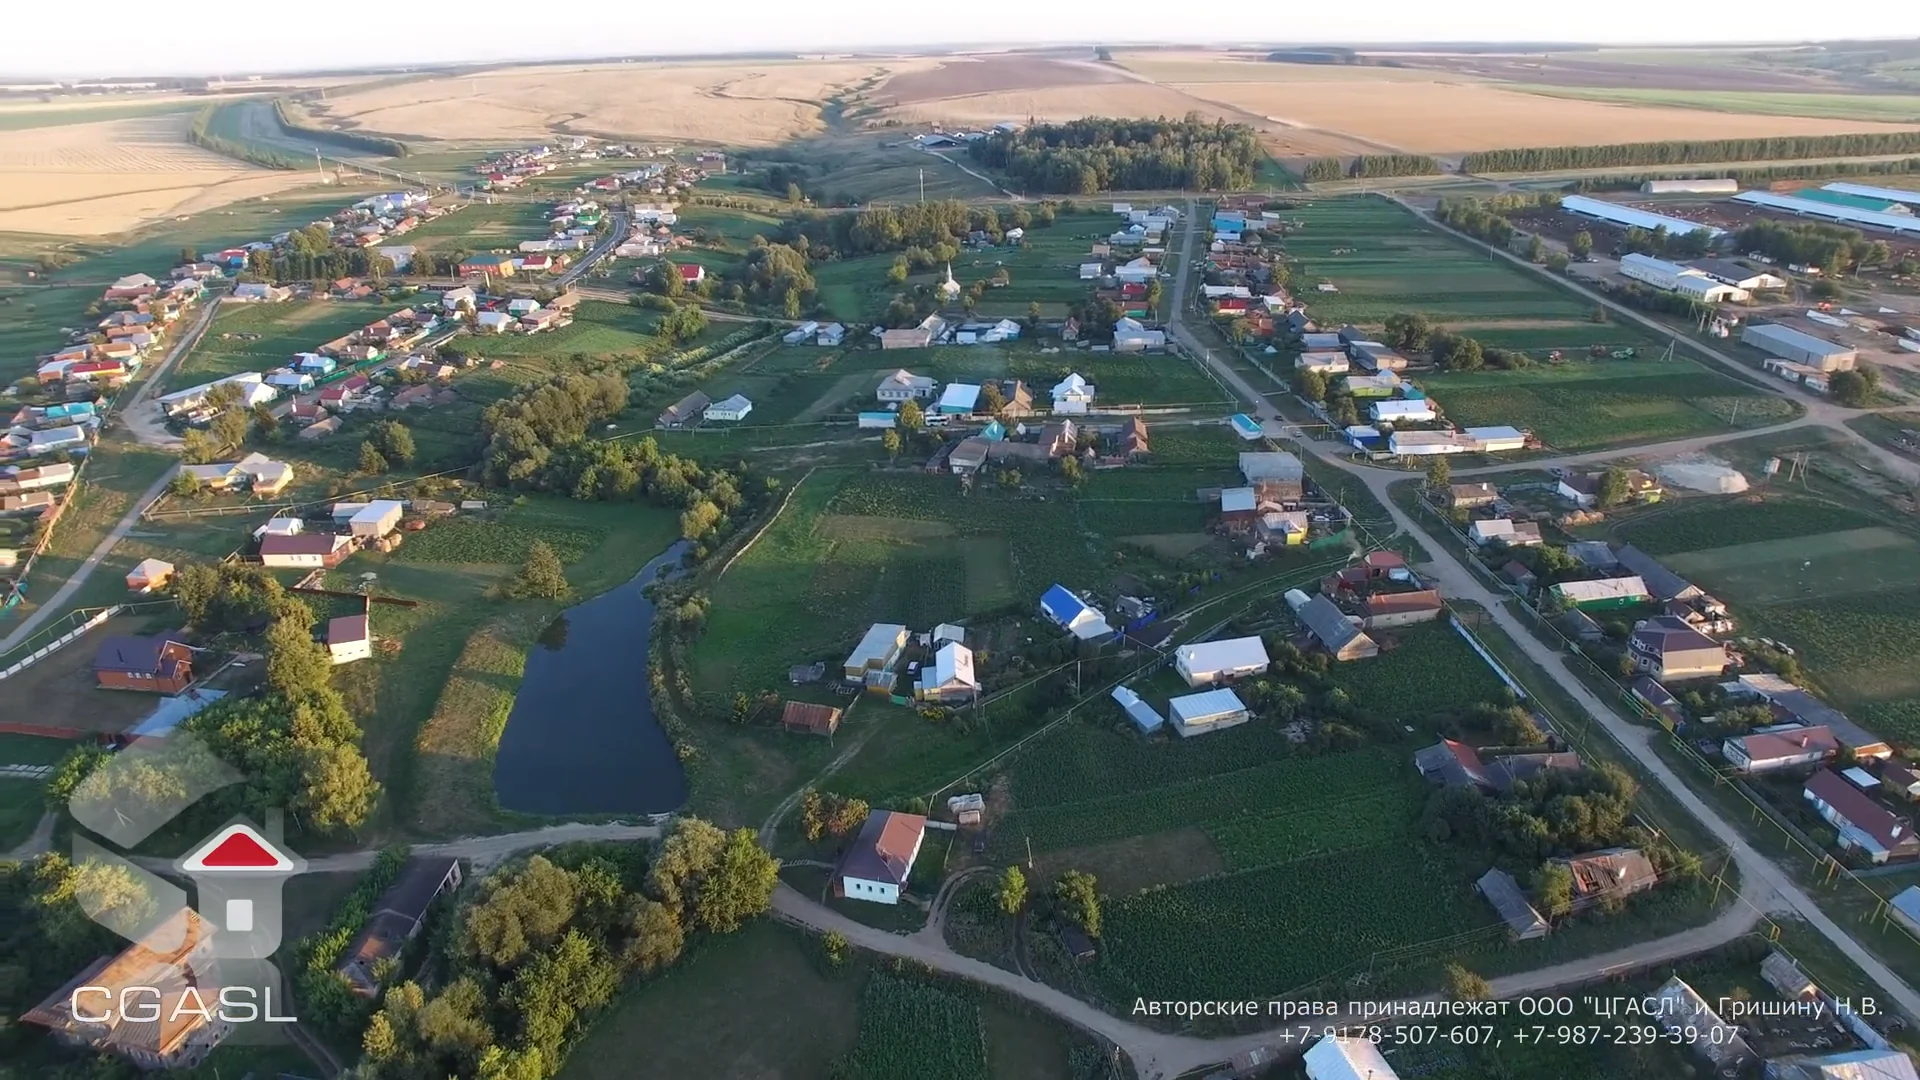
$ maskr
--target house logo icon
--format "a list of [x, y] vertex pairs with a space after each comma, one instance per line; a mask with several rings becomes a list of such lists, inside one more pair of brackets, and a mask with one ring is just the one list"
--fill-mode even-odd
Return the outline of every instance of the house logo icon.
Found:
[[287, 880], [305, 871], [306, 861], [286, 850], [279, 838], [278, 815], [273, 815], [270, 838], [245, 819], [236, 819], [215, 832], [174, 864], [177, 871], [195, 881], [197, 912], [221, 931], [215, 936], [217, 954], [223, 957], [268, 958], [282, 943], [282, 891]]

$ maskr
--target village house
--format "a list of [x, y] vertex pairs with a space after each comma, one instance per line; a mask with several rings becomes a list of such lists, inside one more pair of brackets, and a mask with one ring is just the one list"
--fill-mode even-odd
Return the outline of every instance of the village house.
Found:
[[1497, 542], [1513, 547], [1539, 546], [1543, 541], [1539, 525], [1529, 521], [1515, 521], [1505, 518], [1477, 519], [1470, 524], [1467, 531], [1468, 539], [1478, 548]]
[[1618, 900], [1653, 887], [1660, 880], [1651, 862], [1643, 852], [1635, 848], [1617, 847], [1549, 861], [1568, 870], [1572, 878], [1571, 913], [1579, 913], [1606, 902]]
[[1896, 761], [1888, 761], [1882, 771], [1881, 778], [1883, 789], [1892, 795], [1910, 801], [1920, 801], [1920, 767]]
[[336, 617], [329, 620], [325, 634], [325, 642], [332, 664], [337, 666], [371, 657], [370, 616], [365, 613]]
[[1683, 619], [1662, 615], [1639, 622], [1626, 644], [1635, 670], [1665, 681], [1719, 676], [1728, 664], [1727, 647], [1696, 630]]
[[334, 968], [348, 982], [353, 992], [368, 999], [379, 995], [378, 970], [384, 960], [398, 959], [406, 944], [418, 935], [436, 898], [457, 890], [464, 879], [457, 857], [418, 855], [410, 857], [393, 883], [373, 904], [372, 910]]
[[1796, 685], [1772, 673], [1741, 674], [1734, 682], [1721, 685], [1730, 693], [1737, 696], [1758, 698], [1771, 706], [1777, 715], [1806, 724], [1824, 726], [1831, 731], [1842, 747], [1861, 760], [1884, 759], [1892, 756], [1892, 747], [1881, 737]]
[[1415, 752], [1414, 759], [1415, 767], [1426, 781], [1446, 787], [1474, 786], [1489, 792], [1503, 792], [1522, 782], [1529, 781], [1548, 771], [1578, 770], [1582, 764], [1578, 754], [1570, 752], [1540, 752], [1496, 755], [1484, 760], [1473, 747], [1451, 739], [1443, 739], [1438, 743]]
[[1308, 597], [1297, 589], [1288, 591], [1286, 600], [1308, 633], [1338, 661], [1348, 661], [1377, 656], [1379, 652], [1378, 644], [1360, 629], [1355, 621], [1323, 595]]
[[894, 811], [877, 810], [870, 813], [853, 843], [841, 860], [836, 877], [836, 893], [841, 897], [891, 905], [899, 903], [900, 893], [908, 882], [923, 841], [926, 824], [925, 816]]
[[1129, 316], [1120, 318], [1115, 322], [1113, 334], [1113, 350], [1118, 353], [1138, 352], [1163, 349], [1166, 345], [1166, 334], [1164, 330], [1146, 328], [1141, 322]]
[[884, 378], [877, 387], [875, 395], [879, 401], [891, 404], [932, 397], [937, 381], [931, 377], [915, 375], [903, 369], [895, 371]]
[[1654, 1017], [1663, 1030], [1678, 1043], [1686, 1046], [1726, 1075], [1735, 1075], [1758, 1059], [1737, 1026], [1724, 1021], [1706, 1000], [1678, 976], [1673, 976], [1642, 1005], [1645, 1015]]
[[[1598, 472], [1581, 474], [1568, 472], [1559, 477], [1555, 493], [1583, 509], [1597, 508], [1599, 501], [1599, 488], [1604, 474]], [[1626, 469], [1627, 501], [1641, 503], [1659, 502], [1665, 490], [1653, 477], [1637, 469]]]
[[947, 456], [947, 463], [951, 472], [957, 475], [969, 475], [983, 467], [990, 455], [990, 445], [989, 440], [977, 436], [964, 439], [952, 447]]
[[1553, 586], [1549, 591], [1561, 609], [1612, 610], [1651, 602], [1651, 597], [1641, 579], [1636, 576], [1617, 578], [1563, 582]]
[[1363, 628], [1370, 630], [1388, 629], [1438, 620], [1444, 609], [1444, 604], [1438, 591], [1433, 589], [1417, 589], [1397, 592], [1380, 590], [1368, 593], [1361, 601], [1360, 610]]
[[76, 474], [74, 465], [66, 461], [32, 467], [16, 467], [0, 471], [0, 492], [12, 494], [64, 487], [72, 481]]
[[1516, 940], [1531, 940], [1546, 936], [1551, 930], [1551, 925], [1530, 902], [1524, 892], [1510, 874], [1496, 867], [1488, 871], [1476, 881], [1475, 889], [1486, 899], [1507, 926], [1510, 936]]
[[1053, 411], [1057, 414], [1082, 415], [1086, 413], [1095, 400], [1096, 388], [1076, 372], [1070, 374], [1052, 388]]
[[269, 534], [261, 538], [259, 553], [262, 565], [271, 568], [330, 568], [345, 560], [353, 551], [351, 539], [343, 535], [320, 533], [303, 533], [288, 535]]
[[1912, 823], [1879, 804], [1839, 774], [1829, 769], [1821, 769], [1808, 779], [1803, 789], [1803, 796], [1838, 833], [1838, 842], [1843, 849], [1859, 851], [1870, 863], [1881, 864], [1894, 860], [1920, 857], [1920, 838], [1916, 837]]
[[1447, 496], [1447, 504], [1450, 509], [1461, 510], [1470, 510], [1490, 506], [1501, 499], [1498, 489], [1490, 483], [1481, 483], [1450, 484]]
[[705, 392], [696, 390], [671, 405], [660, 414], [656, 422], [657, 426], [663, 428], [683, 428], [693, 424], [703, 417], [708, 407], [712, 403], [710, 398]]
[[172, 633], [148, 636], [116, 636], [105, 639], [99, 645], [93, 666], [98, 688], [176, 694], [184, 690], [193, 682], [193, 650]]
[[1723, 740], [1721, 752], [1731, 767], [1740, 773], [1752, 774], [1818, 764], [1836, 758], [1841, 747], [1832, 732], [1822, 726], [1789, 725], [1768, 728]]
[[1040, 613], [1055, 625], [1073, 635], [1076, 639], [1088, 641], [1104, 638], [1113, 632], [1103, 613], [1063, 586], [1055, 583], [1041, 597], [1039, 603]]
[[1271, 662], [1261, 638], [1257, 636], [1203, 642], [1181, 646], [1175, 651], [1175, 669], [1190, 687], [1197, 688], [1235, 680], [1263, 673]]
[[[115, 956], [99, 958], [19, 1019], [48, 1029], [64, 1044], [119, 1056], [144, 1071], [196, 1067], [233, 1029], [216, 1007], [220, 981], [214, 943], [215, 927], [196, 912], [184, 906]], [[133, 1001], [133, 1009], [109, 1009], [88, 1016], [84, 1010], [88, 995], [75, 993], [80, 987], [97, 987], [103, 1001]]]
[[705, 420], [720, 422], [737, 422], [745, 419], [754, 407], [753, 402], [743, 395], [737, 393], [725, 399], [707, 406], [703, 413]]
[[172, 563], [153, 558], [145, 558], [138, 563], [128, 573], [125, 579], [129, 591], [141, 594], [149, 593], [165, 588], [175, 574], [175, 568]]
[[947, 704], [968, 702], [979, 696], [982, 688], [975, 674], [973, 651], [958, 641], [948, 641], [935, 652], [932, 662], [922, 666], [914, 697], [919, 700]]
[[781, 719], [783, 728], [788, 732], [831, 736], [836, 732], [842, 717], [842, 709], [826, 705], [787, 700], [784, 704]]

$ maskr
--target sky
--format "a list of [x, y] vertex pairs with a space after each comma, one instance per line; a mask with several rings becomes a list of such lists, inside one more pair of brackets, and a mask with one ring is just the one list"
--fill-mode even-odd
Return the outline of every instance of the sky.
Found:
[[[1372, 44], [1515, 41], [1620, 44], [1697, 44], [1800, 41], [1809, 33], [1920, 38], [1920, 4], [1910, 0], [1831, 0], [1818, 6], [1819, 18], [1764, 18], [1762, 5], [1674, 3], [1669, 0], [1608, 0], [1604, 3], [1541, 3], [1537, 0], [1367, 0], [1346, 4], [1262, 4], [1194, 9], [1157, 0], [967, 0], [952, 4], [916, 0], [721, 0], [717, 3], [537, 4], [519, 0], [467, 0], [451, 5], [320, 4], [271, 0], [178, 7], [145, 0], [86, 0], [73, 4], [17, 0], [0, 37], [0, 78], [277, 73], [335, 68], [745, 51], [921, 50], [953, 46], [1065, 44]], [[114, 25], [125, 50], [83, 47], [91, 32]]]

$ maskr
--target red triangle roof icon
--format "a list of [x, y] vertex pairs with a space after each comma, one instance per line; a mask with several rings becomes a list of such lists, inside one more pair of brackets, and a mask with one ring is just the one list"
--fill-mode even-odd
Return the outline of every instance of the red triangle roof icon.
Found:
[[253, 828], [243, 823], [236, 823], [221, 830], [179, 863], [179, 868], [185, 873], [252, 872], [287, 872], [296, 869], [293, 861]]

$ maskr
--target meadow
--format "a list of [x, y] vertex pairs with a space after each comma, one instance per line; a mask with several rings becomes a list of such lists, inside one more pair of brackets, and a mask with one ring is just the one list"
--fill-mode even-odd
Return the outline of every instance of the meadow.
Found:
[[1600, 361], [1526, 369], [1423, 376], [1419, 381], [1452, 421], [1462, 426], [1509, 425], [1532, 431], [1550, 448], [1569, 452], [1769, 425], [1791, 418], [1798, 409], [1793, 403], [1683, 361], [1673, 363]]
[[537, 202], [504, 201], [491, 204], [471, 203], [421, 224], [405, 236], [401, 242], [428, 250], [462, 249], [471, 252], [499, 249], [516, 249], [521, 241], [547, 238], [550, 232], [547, 223], [550, 206]]
[[294, 352], [312, 352], [321, 345], [366, 326], [391, 313], [397, 306], [386, 299], [375, 302], [312, 300], [265, 304], [222, 304], [205, 334], [167, 375], [165, 389], [173, 390], [244, 372], [262, 372], [291, 363]]

